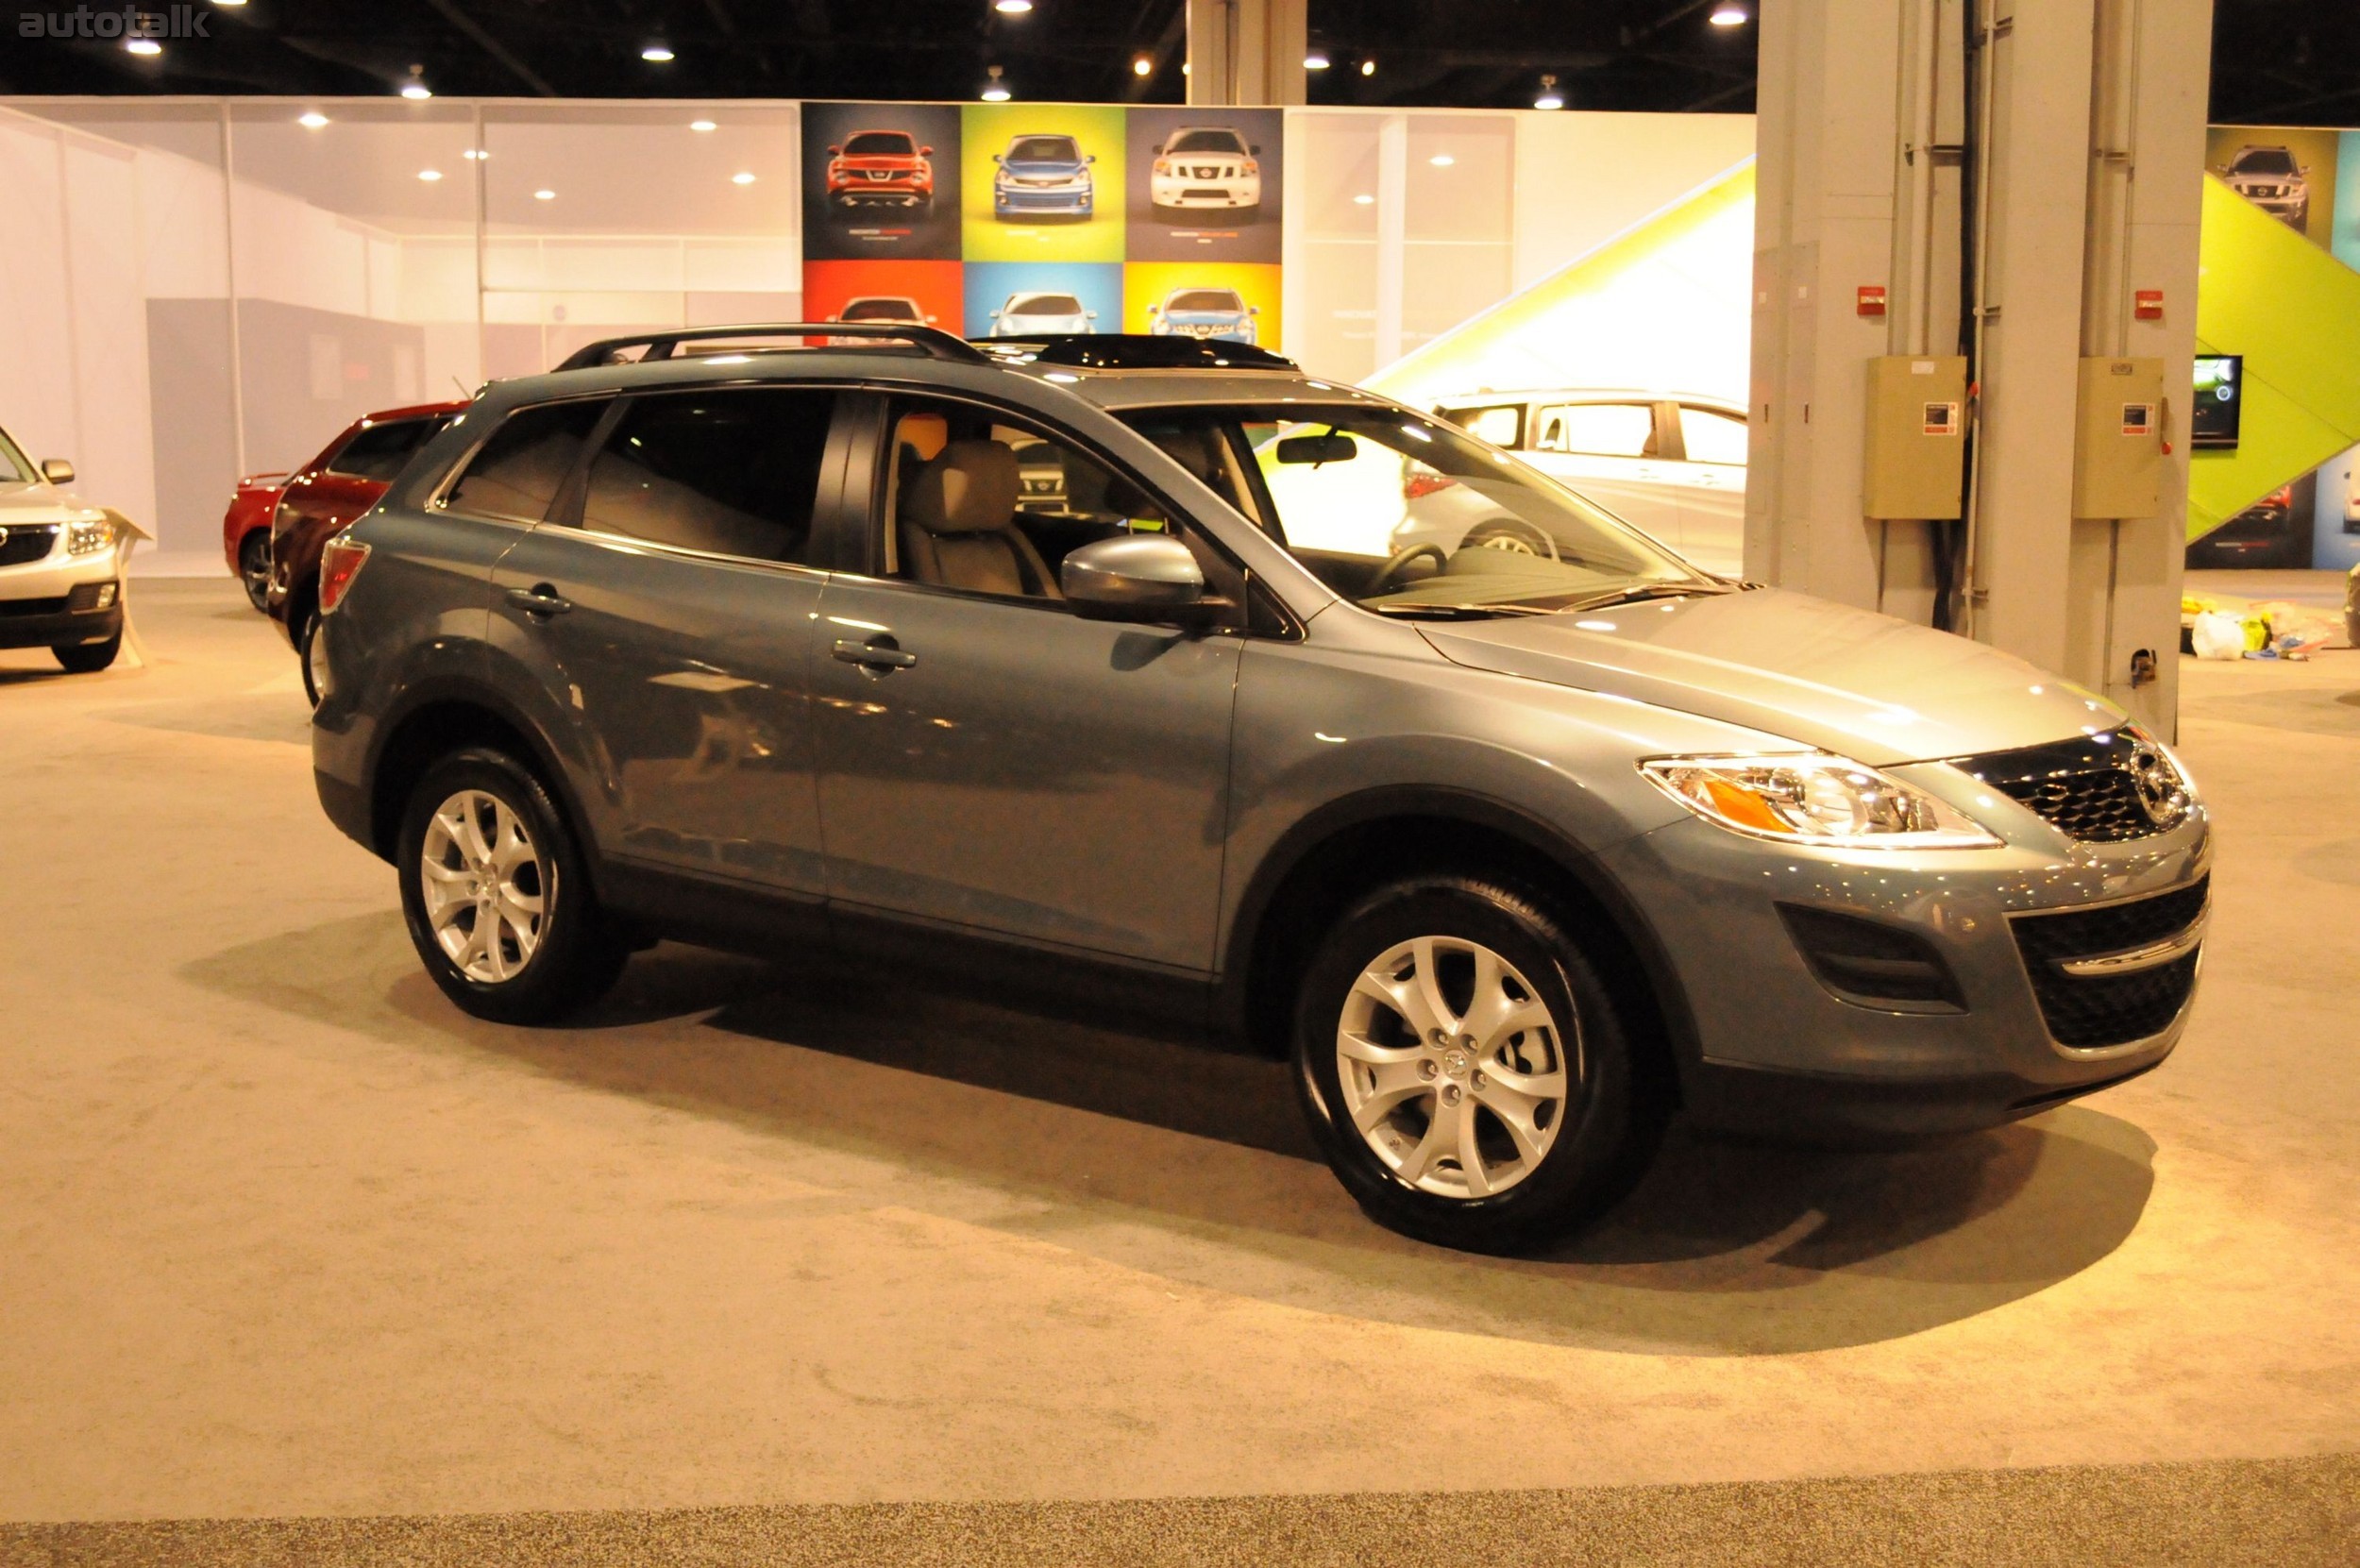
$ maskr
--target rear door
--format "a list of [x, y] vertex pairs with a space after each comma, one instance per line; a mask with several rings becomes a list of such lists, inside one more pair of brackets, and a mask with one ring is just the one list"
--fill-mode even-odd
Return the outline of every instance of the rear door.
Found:
[[1526, 456], [1533, 464], [1677, 550], [1680, 547], [1682, 523], [1678, 478], [1666, 447], [1661, 409], [1655, 400], [1567, 401], [1538, 406], [1532, 414]]
[[823, 387], [755, 386], [654, 391], [619, 398], [590, 434], [588, 460], [576, 467], [549, 515], [510, 552], [495, 573], [495, 640], [530, 666], [570, 728], [587, 775], [579, 791], [608, 861], [700, 877], [818, 907], [822, 886], [806, 674], [809, 641], [826, 573], [814, 565], [815, 516], [837, 481], [830, 468], [835, 393]]
[[1706, 404], [1675, 404], [1680, 461], [1674, 465], [1680, 485], [1681, 553], [1709, 571], [1733, 576], [1742, 574], [1748, 427], [1744, 418]]

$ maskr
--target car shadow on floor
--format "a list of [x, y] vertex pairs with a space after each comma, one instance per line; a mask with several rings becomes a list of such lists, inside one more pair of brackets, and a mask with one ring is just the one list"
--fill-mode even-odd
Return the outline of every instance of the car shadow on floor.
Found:
[[[2153, 1143], [2137, 1126], [2085, 1105], [2065, 1106], [2026, 1123], [1896, 1152], [1835, 1154], [1716, 1141], [1676, 1127], [1655, 1170], [1617, 1211], [1545, 1256], [1508, 1259], [1458, 1255], [1394, 1237], [1359, 1214], [1314, 1155], [1283, 1065], [1201, 1046], [1121, 1034], [817, 968], [770, 966], [668, 945], [638, 957], [611, 997], [564, 1029], [503, 1029], [458, 1014], [418, 969], [395, 914], [345, 919], [217, 954], [186, 971], [210, 987], [414, 1049], [457, 1051], [737, 1124], [794, 1150], [798, 1174], [868, 1205], [940, 1211], [1203, 1288], [1356, 1317], [1559, 1343], [1681, 1354], [1779, 1354], [1881, 1340], [1951, 1323], [2040, 1291], [2106, 1257], [2136, 1226], [2151, 1189]], [[978, 1222], [978, 1188], [997, 1196]]]

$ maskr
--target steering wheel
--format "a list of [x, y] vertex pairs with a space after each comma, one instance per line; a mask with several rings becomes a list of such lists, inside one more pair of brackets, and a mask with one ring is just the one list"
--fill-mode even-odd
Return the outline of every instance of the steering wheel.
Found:
[[1395, 552], [1374, 576], [1364, 593], [1364, 597], [1374, 597], [1393, 587], [1396, 577], [1411, 564], [1423, 556], [1431, 555], [1440, 566], [1448, 567], [1449, 554], [1437, 543], [1426, 541], [1406, 547]]

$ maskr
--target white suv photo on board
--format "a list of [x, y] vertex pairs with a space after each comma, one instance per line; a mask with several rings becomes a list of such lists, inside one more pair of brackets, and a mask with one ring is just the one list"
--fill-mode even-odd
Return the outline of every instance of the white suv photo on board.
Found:
[[1257, 146], [1248, 143], [1237, 130], [1217, 126], [1180, 128], [1155, 149], [1151, 174], [1151, 203], [1163, 211], [1219, 210], [1236, 211], [1258, 209], [1262, 197]]

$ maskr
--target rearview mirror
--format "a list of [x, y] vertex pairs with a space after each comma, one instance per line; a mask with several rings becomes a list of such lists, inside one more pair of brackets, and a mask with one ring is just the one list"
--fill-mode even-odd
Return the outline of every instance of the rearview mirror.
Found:
[[1357, 455], [1357, 443], [1352, 436], [1336, 432], [1283, 438], [1275, 446], [1275, 460], [1282, 464], [1318, 464], [1353, 460]]
[[49, 483], [61, 486], [71, 484], [76, 477], [76, 469], [71, 462], [55, 458], [42, 461], [40, 466], [43, 479]]
[[1188, 547], [1167, 533], [1135, 533], [1101, 540], [1079, 547], [1066, 555], [1060, 569], [1060, 585], [1072, 611], [1084, 619], [1135, 623], [1194, 625], [1204, 623], [1215, 607], [1206, 603], [1203, 573]]

